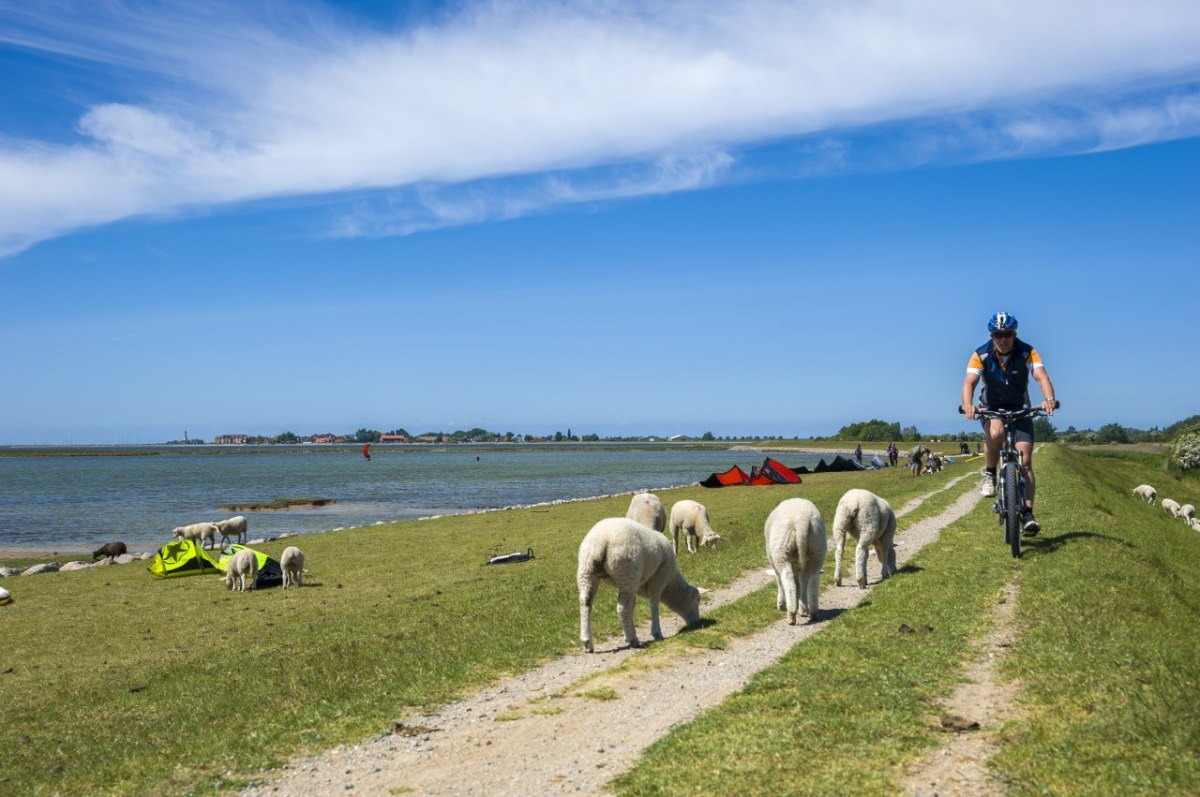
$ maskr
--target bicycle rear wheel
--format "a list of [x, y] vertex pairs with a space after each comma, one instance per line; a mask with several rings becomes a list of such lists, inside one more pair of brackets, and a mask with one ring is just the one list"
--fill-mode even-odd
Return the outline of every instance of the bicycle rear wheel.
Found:
[[1003, 465], [1001, 480], [1004, 503], [1004, 511], [1002, 520], [1005, 528], [1005, 540], [1009, 545], [1014, 558], [1021, 558], [1021, 524], [1022, 508], [1018, 480], [1019, 476], [1016, 463], [1008, 462]]

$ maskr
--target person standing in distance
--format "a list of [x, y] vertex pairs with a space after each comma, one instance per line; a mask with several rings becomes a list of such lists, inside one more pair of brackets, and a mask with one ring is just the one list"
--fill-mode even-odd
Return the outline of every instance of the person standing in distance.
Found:
[[[961, 392], [963, 412], [968, 420], [975, 420], [974, 392], [976, 385], [983, 381], [979, 406], [990, 409], [1014, 410], [1031, 406], [1028, 389], [1030, 375], [1039, 384], [1043, 399], [1040, 407], [1052, 416], [1055, 406], [1055, 392], [1041, 357], [1032, 345], [1016, 337], [1018, 322], [1016, 317], [1006, 312], [998, 312], [990, 318], [987, 325], [991, 338], [971, 354]], [[1021, 452], [1026, 486], [1026, 505], [1023, 510], [1022, 535], [1032, 537], [1041, 530], [1033, 512], [1035, 487], [1033, 463], [1033, 420], [1026, 418], [1016, 424], [1015, 446]], [[996, 491], [996, 477], [999, 454], [1004, 442], [1004, 426], [999, 419], [981, 420], [984, 436], [985, 467], [980, 487], [981, 494], [986, 497], [994, 496]]]

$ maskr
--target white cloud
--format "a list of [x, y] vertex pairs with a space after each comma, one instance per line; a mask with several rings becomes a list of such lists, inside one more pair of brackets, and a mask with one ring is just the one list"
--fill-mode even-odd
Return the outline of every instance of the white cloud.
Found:
[[[256, 5], [256, 17], [238, 5], [184, 4], [133, 7], [114, 2], [51, 8], [0, 1], [0, 45], [87, 61], [112, 73], [113, 85], [65, 126], [78, 132], [47, 143], [0, 126], [0, 255], [75, 229], [133, 216], [201, 209], [260, 198], [398, 189], [406, 198], [341, 215], [341, 234], [397, 232], [532, 213], [557, 204], [689, 189], [735, 177], [727, 154], [792, 137], [810, 137], [812, 159], [777, 166], [788, 175], [836, 170], [846, 159], [844, 140], [871, 126], [911, 124], [910, 147], [894, 165], [1112, 148], [1199, 134], [1196, 94], [1186, 88], [1200, 77], [1200, 5], [1190, 0], [1149, 0], [1137, 4], [1072, 0], [961, 4], [916, 0], [868, 0], [828, 4], [763, 0], [743, 2], [471, 3], [458, 12], [399, 30], [376, 29], [316, 5]], [[866, 156], [885, 169], [895, 151]], [[5, 94], [34, 90], [8, 84]]]

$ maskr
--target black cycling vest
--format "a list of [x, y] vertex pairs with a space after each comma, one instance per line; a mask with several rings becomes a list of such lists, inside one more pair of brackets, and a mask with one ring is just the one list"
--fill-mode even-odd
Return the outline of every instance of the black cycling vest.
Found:
[[1013, 349], [1003, 366], [995, 355], [991, 339], [976, 350], [983, 364], [983, 385], [980, 396], [980, 405], [994, 409], [1017, 409], [1030, 406], [1028, 390], [1029, 374], [1029, 366], [1027, 361], [1034, 347], [1018, 339], [1014, 341]]

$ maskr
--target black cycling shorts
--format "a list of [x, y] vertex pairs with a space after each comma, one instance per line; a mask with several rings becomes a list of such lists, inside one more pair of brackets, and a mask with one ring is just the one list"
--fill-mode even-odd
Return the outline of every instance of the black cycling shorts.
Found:
[[[1014, 444], [1025, 442], [1030, 444], [1034, 443], [1033, 418], [1024, 418], [1015, 422], [1014, 427]], [[986, 437], [989, 423], [992, 419], [981, 419], [981, 426]]]

